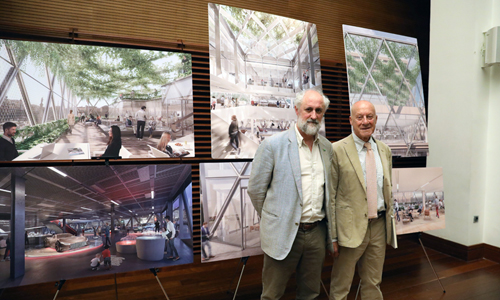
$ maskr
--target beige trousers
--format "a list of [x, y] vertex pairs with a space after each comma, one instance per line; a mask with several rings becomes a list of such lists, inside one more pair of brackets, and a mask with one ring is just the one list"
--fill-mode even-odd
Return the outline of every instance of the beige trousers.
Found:
[[355, 271], [356, 263], [358, 264], [358, 272], [361, 279], [361, 300], [374, 300], [383, 299], [380, 287], [385, 256], [386, 242], [385, 216], [369, 223], [363, 242], [356, 248], [339, 247], [339, 256], [335, 259], [332, 271], [332, 275], [330, 291], [330, 299], [337, 300], [343, 300], [347, 298], [352, 282]]
[[308, 231], [303, 231], [299, 229], [291, 249], [285, 260], [276, 260], [265, 254], [264, 255], [264, 263], [262, 276], [263, 290], [261, 297], [262, 300], [279, 299], [283, 296], [288, 281], [295, 270], [296, 272], [297, 292], [296, 299], [316, 299], [320, 293], [320, 286], [322, 269], [326, 250], [326, 239], [327, 233], [326, 222], [323, 221], [313, 229]]

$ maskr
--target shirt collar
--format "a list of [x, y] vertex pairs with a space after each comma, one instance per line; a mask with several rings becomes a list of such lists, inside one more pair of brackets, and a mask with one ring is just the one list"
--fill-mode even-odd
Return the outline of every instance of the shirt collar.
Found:
[[12, 138], [5, 135], [2, 135], [3, 138], [12, 144], [13, 144], [13, 139]]
[[[358, 153], [362, 151], [364, 147], [365, 142], [358, 137], [355, 133], [352, 134], [355, 144], [356, 148]], [[371, 144], [373, 150], [375, 151], [377, 148], [377, 146], [373, 138], [374, 137], [370, 137], [369, 143]]]
[[[298, 128], [297, 124], [293, 127], [295, 127], [295, 131], [297, 138], [297, 140], [299, 148], [304, 145], [304, 146], [308, 146], [305, 143], [303, 138]], [[318, 134], [315, 135], [314, 144], [317, 144], [319, 140], [318, 138]]]

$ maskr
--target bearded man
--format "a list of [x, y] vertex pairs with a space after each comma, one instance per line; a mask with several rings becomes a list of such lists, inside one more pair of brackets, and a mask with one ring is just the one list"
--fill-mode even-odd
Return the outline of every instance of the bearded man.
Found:
[[262, 278], [263, 288], [261, 299], [280, 299], [284, 292], [288, 281], [293, 272], [296, 271], [297, 287], [297, 299], [315, 299], [320, 295], [321, 274], [326, 247], [333, 251], [339, 251], [331, 247], [338, 245], [332, 242], [337, 238], [334, 212], [330, 212], [332, 197], [331, 173], [333, 152], [330, 142], [324, 137], [318, 134], [325, 113], [329, 105], [329, 101], [327, 97], [315, 90], [307, 90], [298, 94], [294, 102], [297, 118], [297, 124], [289, 129], [264, 140], [257, 151], [253, 163], [247, 192], [260, 218], [260, 229], [261, 247], [265, 254]]

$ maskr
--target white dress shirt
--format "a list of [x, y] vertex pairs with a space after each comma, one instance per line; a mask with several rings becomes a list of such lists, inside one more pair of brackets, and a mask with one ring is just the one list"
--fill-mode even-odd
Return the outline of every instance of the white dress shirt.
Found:
[[143, 110], [141, 109], [137, 111], [135, 115], [137, 121], [145, 121], [147, 120], [146, 116], [146, 112]]
[[[371, 136], [369, 142], [374, 153], [376, 166], [377, 188], [377, 211], [385, 211], [385, 205], [383, 191], [383, 168], [377, 145], [373, 138]], [[365, 182], [366, 187], [366, 156], [367, 150], [364, 146], [365, 142], [358, 137], [353, 132], [353, 136], [362, 169]]]
[[323, 208], [324, 196], [324, 183], [325, 185], [324, 169], [319, 147], [319, 140], [317, 136], [314, 141], [313, 146], [311, 151], [305, 142], [296, 125], [295, 128], [296, 134], [297, 136], [298, 148], [300, 160], [302, 192], [302, 210], [301, 223], [313, 223], [322, 220], [325, 216], [325, 212]]

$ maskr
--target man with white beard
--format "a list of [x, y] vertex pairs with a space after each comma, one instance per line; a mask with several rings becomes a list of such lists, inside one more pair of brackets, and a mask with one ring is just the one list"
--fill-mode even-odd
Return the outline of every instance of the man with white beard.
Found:
[[262, 276], [263, 288], [261, 299], [280, 299], [284, 292], [288, 281], [293, 272], [296, 271], [297, 291], [297, 299], [316, 299], [320, 293], [321, 274], [326, 247], [335, 252], [333, 240], [337, 238], [335, 219], [335, 214], [330, 212], [332, 197], [331, 173], [333, 152], [330, 142], [318, 133], [323, 121], [323, 117], [330, 103], [327, 97], [315, 90], [307, 90], [298, 94], [294, 102], [297, 118], [297, 124], [289, 129], [264, 140], [257, 150], [253, 163], [247, 191], [260, 218], [260, 230], [261, 246], [264, 253], [264, 263]]

